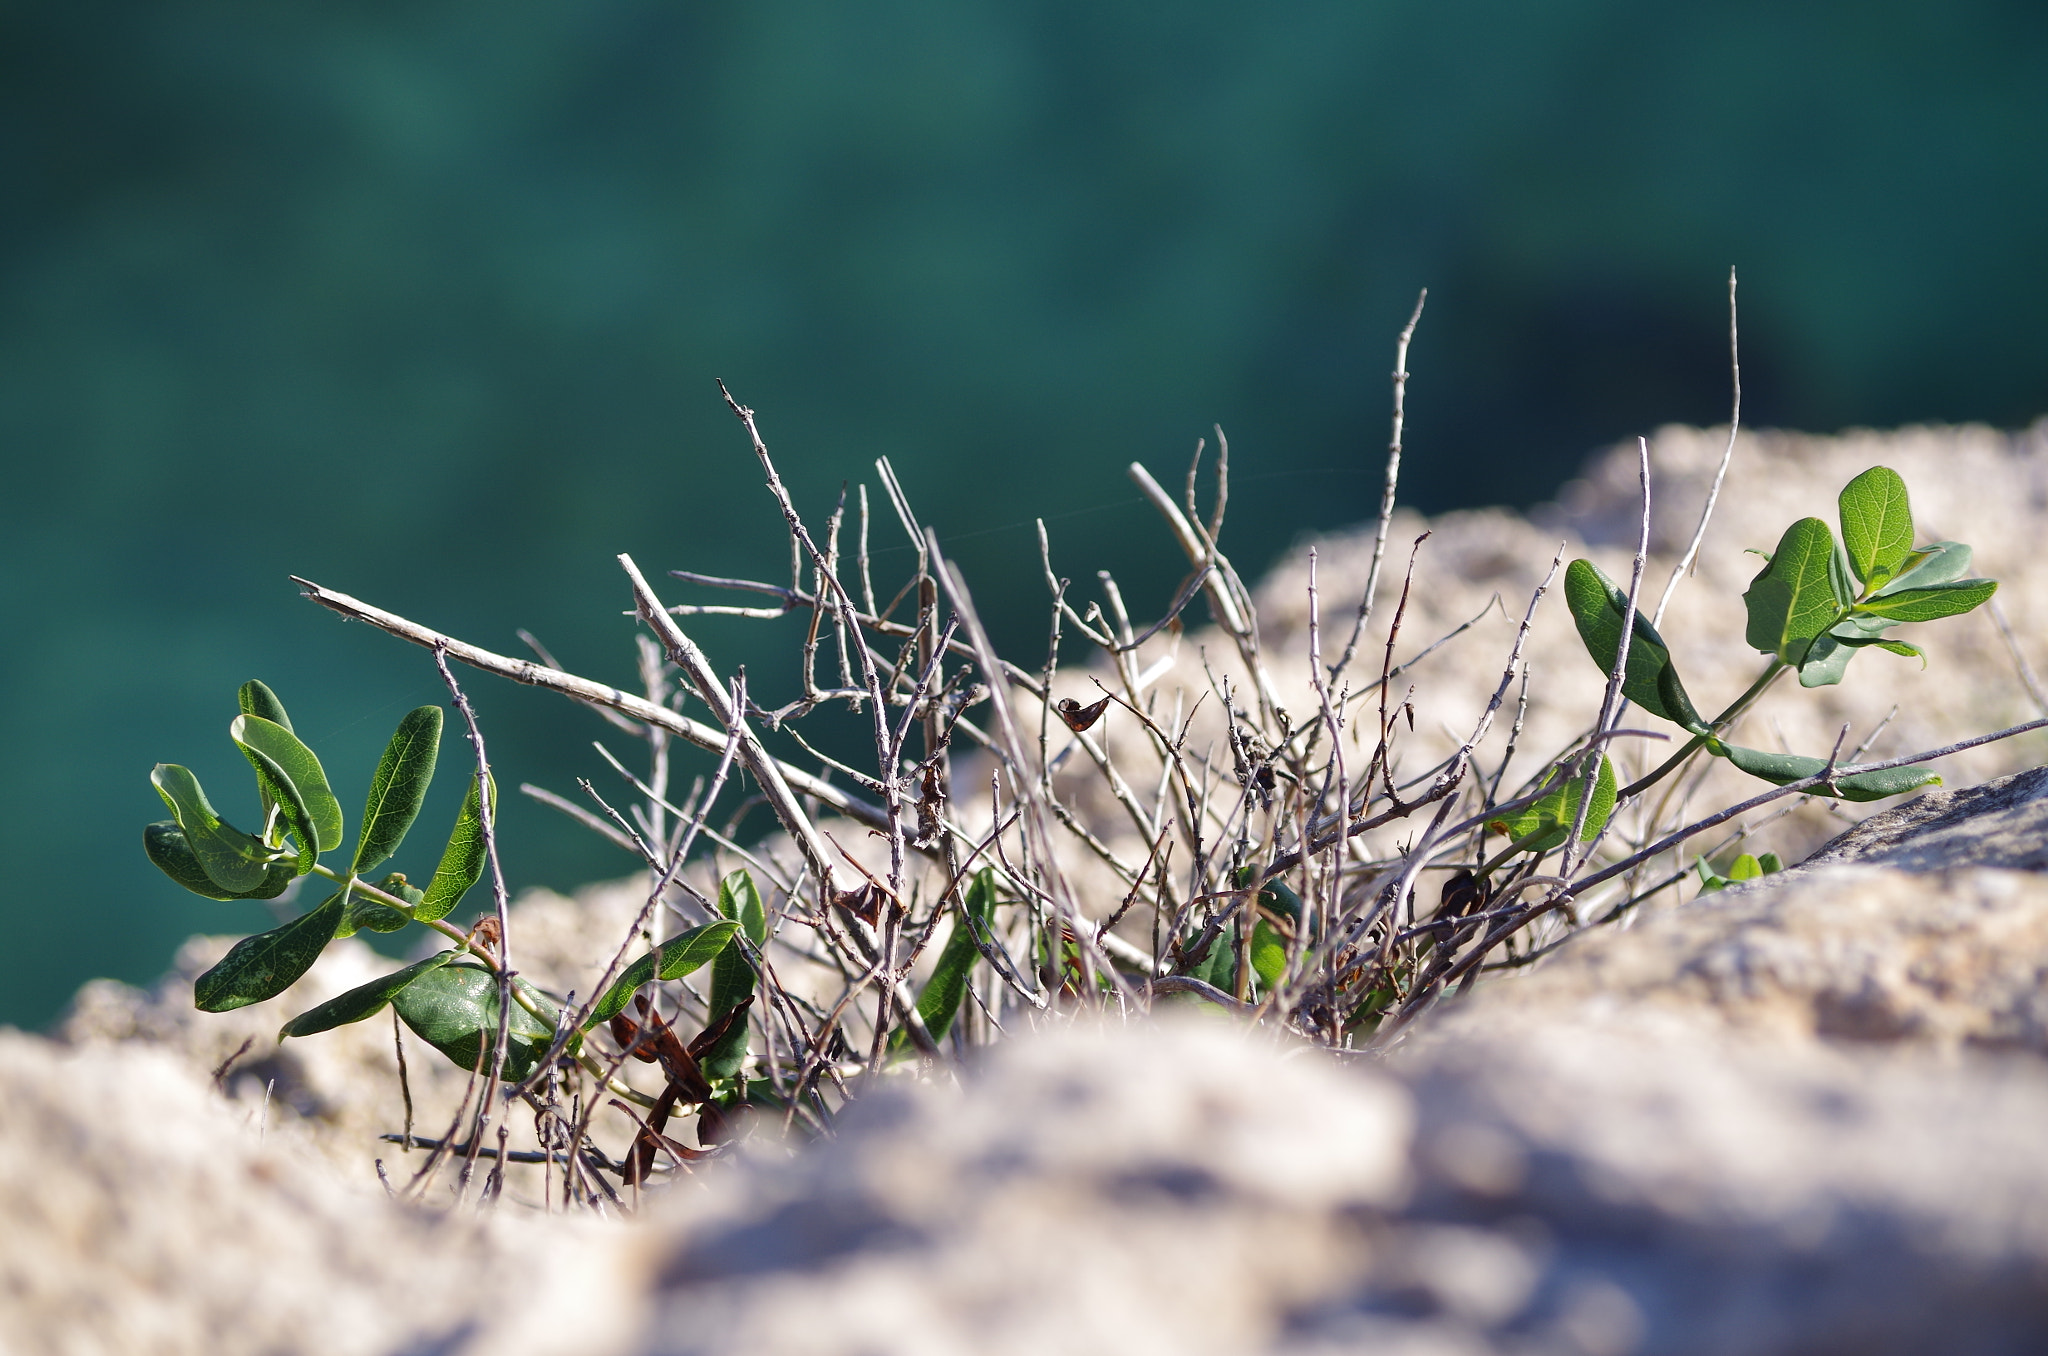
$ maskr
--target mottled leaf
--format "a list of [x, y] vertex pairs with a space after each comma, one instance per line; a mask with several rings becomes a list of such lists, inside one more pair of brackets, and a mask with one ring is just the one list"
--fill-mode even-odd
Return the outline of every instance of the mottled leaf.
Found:
[[[337, 935], [339, 939], [351, 936], [359, 929], [382, 933], [398, 932], [413, 920], [414, 916], [355, 891], [351, 895], [347, 911]], [[402, 873], [392, 873], [374, 883], [377, 889], [415, 905], [415, 913], [423, 893], [409, 884]]]
[[672, 980], [696, 970], [716, 957], [740, 926], [738, 922], [726, 920], [694, 928], [671, 939], [634, 961], [605, 993], [583, 1026], [587, 1030], [621, 1012], [638, 989], [655, 979]]
[[[483, 833], [477, 782], [472, 778], [455, 825], [436, 870], [425, 890], [414, 916], [421, 921], [430, 922], [444, 917], [456, 907], [469, 889], [480, 879], [487, 865], [487, 852]], [[491, 804], [494, 814], [496, 807], [495, 779], [490, 782]]]
[[175, 820], [149, 824], [144, 831], [145, 850], [151, 861], [168, 876], [189, 891], [213, 900], [270, 899], [280, 895], [296, 877], [296, 873], [288, 864], [271, 864], [263, 882], [250, 891], [226, 891], [207, 875]]
[[447, 964], [460, 953], [451, 949], [365, 984], [318, 1005], [288, 1022], [280, 1030], [279, 1039], [308, 1036], [364, 1020], [383, 1010], [394, 996], [421, 976]]
[[397, 850], [416, 819], [434, 775], [443, 723], [442, 708], [430, 705], [417, 708], [405, 715], [384, 751], [375, 772], [367, 800], [352, 870], [360, 874], [388, 859]]
[[195, 1006], [204, 1012], [225, 1012], [275, 997], [304, 975], [334, 936], [343, 916], [342, 895], [336, 894], [312, 911], [274, 930], [241, 939], [222, 960], [195, 981]]
[[240, 715], [231, 723], [230, 736], [257, 770], [285, 780], [303, 808], [318, 851], [330, 851], [340, 847], [344, 830], [343, 813], [317, 757], [296, 735], [282, 726], [259, 716]]
[[259, 840], [225, 823], [213, 808], [195, 776], [181, 765], [158, 764], [152, 772], [152, 783], [171, 810], [189, 848], [205, 875], [218, 887], [236, 897], [264, 888], [272, 870], [268, 860], [273, 855]]
[[[485, 1069], [496, 1044], [499, 1025], [499, 979], [488, 970], [474, 965], [448, 964], [417, 977], [389, 1000], [409, 1029], [464, 1070]], [[553, 1027], [515, 1001], [507, 1015], [508, 1044], [502, 1076], [509, 1083], [524, 1079], [539, 1064], [553, 1040]], [[537, 991], [515, 979], [523, 994], [535, 999]]]

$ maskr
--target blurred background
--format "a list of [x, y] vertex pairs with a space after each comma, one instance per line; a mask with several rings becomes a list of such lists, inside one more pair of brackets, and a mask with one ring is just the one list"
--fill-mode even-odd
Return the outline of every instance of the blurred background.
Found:
[[[1378, 501], [1393, 339], [1424, 284], [1431, 299], [1412, 352], [1405, 498], [1426, 509], [1542, 500], [1595, 448], [1670, 421], [1726, 420], [1726, 268], [1740, 267], [1746, 421], [1814, 430], [1920, 421], [2026, 422], [2047, 411], [2048, 8], [2015, 0], [1648, 6], [1616, 0], [1135, 4], [1134, 0], [583, 1], [9, 0], [0, 6], [0, 876], [0, 1021], [42, 1024], [89, 974], [149, 980], [187, 933], [268, 927], [265, 908], [189, 897], [147, 865], [139, 829], [164, 813], [146, 778], [159, 759], [193, 766], [231, 819], [254, 807], [245, 767], [225, 737], [238, 682], [261, 675], [282, 694], [355, 818], [378, 750], [406, 708], [445, 698], [426, 654], [301, 602], [285, 575], [298, 573], [506, 653], [526, 626], [582, 673], [631, 682], [629, 596], [613, 559], [775, 579], [788, 569], [781, 527], [714, 376], [750, 404], [808, 514], [887, 454], [976, 587], [1001, 642], [1036, 654], [1046, 625], [1031, 518], [1047, 517], [1063, 574], [1116, 570], [1139, 613], [1163, 606], [1180, 573], [1170, 542], [1123, 477], [1136, 458], [1176, 485], [1196, 438], [1223, 424], [1236, 467], [1225, 547], [1252, 577], [1302, 533], [1365, 519]], [[610, 730], [556, 698], [471, 675], [501, 783], [616, 784], [589, 745]], [[585, 832], [509, 794], [504, 859], [515, 884], [573, 885], [635, 864]], [[745, 662], [763, 699], [791, 695], [795, 622], [695, 628], [722, 668]], [[465, 752], [451, 739], [436, 797], [398, 866], [424, 875], [453, 816]], [[883, 575], [904, 565], [899, 536], [877, 523]]]

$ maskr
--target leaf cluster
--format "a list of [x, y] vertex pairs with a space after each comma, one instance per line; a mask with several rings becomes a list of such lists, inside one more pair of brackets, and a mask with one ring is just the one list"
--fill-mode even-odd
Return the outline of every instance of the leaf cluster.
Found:
[[[1966, 613], [1988, 600], [1998, 587], [1994, 580], [1970, 577], [1971, 548], [1950, 540], [1914, 547], [1914, 528], [1906, 487], [1895, 471], [1878, 465], [1852, 479], [1839, 494], [1840, 543], [1822, 518], [1806, 517], [1788, 527], [1747, 590], [1745, 643], [1771, 657], [1752, 690], [1710, 722], [1701, 717], [1678, 673], [1669, 643], [1639, 611], [1634, 618], [1622, 694], [1648, 713], [1675, 723], [1695, 738], [1685, 752], [1701, 747], [1751, 775], [1780, 786], [1820, 775], [1831, 767], [1829, 759], [1753, 749], [1726, 743], [1718, 734], [1782, 672], [1796, 672], [1803, 688], [1838, 684], [1857, 651], [1873, 647], [1926, 661], [1922, 649], [1887, 634], [1901, 624], [1926, 622]], [[1590, 560], [1578, 559], [1567, 568], [1565, 595], [1587, 652], [1604, 673], [1613, 670], [1628, 605], [1627, 595]], [[1851, 800], [1883, 799], [1938, 782], [1940, 777], [1918, 768], [1897, 768], [1832, 778], [1814, 792]]]

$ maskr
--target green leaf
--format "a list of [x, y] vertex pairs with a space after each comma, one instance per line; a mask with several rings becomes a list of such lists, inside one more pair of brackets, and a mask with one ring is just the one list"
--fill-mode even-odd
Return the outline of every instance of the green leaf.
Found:
[[[1640, 610], [1635, 618], [1623, 686], [1624, 695], [1646, 711], [1690, 729], [1702, 724], [1675, 670], [1667, 644]], [[1565, 580], [1566, 599], [1586, 649], [1603, 674], [1612, 674], [1627, 606], [1627, 595], [1590, 560], [1578, 559], [1568, 567]]]
[[387, 860], [396, 851], [417, 818], [434, 774], [443, 723], [443, 709], [433, 705], [418, 707], [403, 717], [377, 765], [367, 800], [352, 871], [359, 874]]
[[1254, 928], [1251, 947], [1250, 962], [1263, 990], [1268, 993], [1278, 984], [1285, 971], [1287, 962], [1287, 944], [1277, 929], [1268, 921], [1261, 918]]
[[1870, 639], [1866, 640], [1852, 640], [1843, 642], [1852, 646], [1865, 647], [1874, 646], [1905, 657], [1921, 659], [1923, 670], [1927, 665], [1926, 653], [1918, 647], [1909, 643], [1885, 639]]
[[[1817, 775], [1826, 768], [1826, 759], [1799, 755], [1774, 753], [1724, 744], [1715, 739], [1707, 745], [1712, 752], [1727, 759], [1744, 772], [1780, 786]], [[1919, 767], [1902, 767], [1838, 777], [1833, 784], [1842, 798], [1853, 801], [1869, 801], [1891, 797], [1941, 782], [1940, 776]], [[1833, 797], [1826, 784], [1810, 789], [1806, 794], [1822, 797]]]
[[737, 869], [721, 879], [717, 904], [722, 916], [739, 922], [746, 936], [757, 948], [767, 945], [767, 932], [763, 900], [751, 875], [746, 869]]
[[270, 899], [280, 895], [296, 877], [295, 871], [287, 864], [277, 863], [268, 866], [265, 880], [251, 891], [227, 891], [217, 884], [207, 875], [175, 820], [149, 824], [144, 831], [145, 850], [151, 861], [168, 876], [189, 891], [213, 900]]
[[375, 883], [376, 888], [402, 899], [416, 907], [414, 916], [388, 905], [360, 894], [351, 893], [347, 911], [336, 937], [349, 938], [360, 928], [380, 933], [398, 932], [413, 920], [423, 893], [410, 885], [403, 873], [392, 873]]
[[339, 848], [343, 835], [343, 813], [317, 757], [291, 731], [261, 716], [240, 715], [231, 723], [230, 736], [256, 769], [283, 783], [303, 807], [313, 841], [302, 843], [302, 849], [315, 848], [322, 852]]
[[1761, 870], [1764, 874], [1772, 874], [1783, 870], [1784, 866], [1780, 858], [1775, 853], [1764, 853], [1758, 859]]
[[284, 991], [308, 971], [334, 936], [343, 918], [342, 895], [336, 894], [312, 911], [274, 930], [241, 939], [222, 960], [195, 981], [195, 1006], [203, 1012], [224, 1012], [266, 1000]]
[[[1489, 828], [1508, 837], [1516, 850], [1546, 852], [1564, 843], [1576, 814], [1583, 787], [1583, 773], [1562, 765], [1554, 771], [1548, 783], [1552, 789], [1534, 803], [1513, 815], [1490, 821]], [[1580, 840], [1590, 842], [1602, 831], [1612, 813], [1617, 795], [1617, 781], [1611, 761], [1603, 755]]]
[[171, 810], [189, 849], [206, 876], [219, 888], [238, 898], [264, 888], [270, 878], [272, 853], [259, 840], [223, 822], [212, 807], [194, 774], [180, 765], [158, 764], [152, 772], [151, 782]]
[[1897, 473], [1884, 466], [1873, 466], [1849, 482], [1840, 493], [1838, 503], [1843, 545], [1858, 579], [1869, 585], [1879, 585], [1893, 576], [1912, 553], [1914, 528], [1906, 486]]
[[1839, 621], [1843, 607], [1838, 599], [1834, 544], [1828, 524], [1817, 518], [1805, 518], [1788, 527], [1769, 563], [1755, 578], [1744, 596], [1748, 614], [1746, 639], [1753, 648], [1776, 655], [1786, 664], [1797, 666], [1804, 660], [1812, 641]]
[[[715, 1025], [754, 994], [756, 976], [752, 961], [738, 945], [726, 945], [715, 957], [709, 1007], [710, 1025]], [[766, 943], [765, 913], [759, 892], [749, 872], [740, 868], [721, 879], [717, 904], [723, 917], [735, 921], [757, 950]], [[720, 1080], [736, 1077], [744, 1065], [749, 1039], [749, 1025], [740, 1020], [698, 1060], [705, 1077]]]
[[266, 830], [263, 836], [267, 845], [281, 848], [287, 831], [299, 844], [295, 858], [295, 870], [298, 875], [308, 874], [317, 862], [316, 835], [305, 802], [296, 788], [275, 764], [265, 756], [244, 750], [254, 770], [265, 818]]
[[280, 1029], [279, 1039], [308, 1036], [364, 1020], [383, 1010], [397, 994], [421, 976], [447, 964], [460, 953], [451, 949], [365, 984], [318, 1005], [288, 1022]]
[[740, 926], [738, 922], [726, 920], [694, 928], [671, 939], [633, 962], [602, 997], [583, 1027], [586, 1031], [622, 1012], [636, 990], [655, 979], [672, 980], [696, 970], [716, 957]]
[[995, 869], [986, 867], [971, 877], [963, 896], [964, 912], [956, 916], [951, 932], [932, 973], [917, 1001], [917, 1011], [934, 1040], [945, 1039], [966, 997], [971, 971], [981, 955], [974, 939], [977, 929], [985, 942], [991, 938], [998, 897]]
[[1712, 870], [1702, 855], [1696, 858], [1696, 869], [1700, 879], [1699, 893], [1703, 895], [1725, 889], [1730, 881]]
[[1953, 583], [1969, 576], [1973, 562], [1972, 548], [1966, 544], [1952, 541], [1941, 541], [1922, 549], [1908, 558], [1894, 578], [1877, 592], [1875, 596], [1882, 597], [1909, 590], [1934, 587]]
[[[483, 831], [477, 782], [472, 779], [455, 825], [440, 861], [415, 912], [415, 919], [429, 923], [444, 917], [454, 909], [466, 893], [481, 877], [487, 865], [487, 853]], [[490, 783], [491, 807], [496, 812], [496, 790], [494, 778]]]
[[[287, 730], [293, 728], [282, 704], [273, 691], [260, 681], [252, 679], [244, 684], [238, 692], [238, 707], [243, 714], [259, 716], [273, 721]], [[279, 804], [268, 777], [259, 769], [258, 780], [262, 803], [263, 822], [267, 830], [271, 825], [271, 811]], [[301, 869], [301, 874], [312, 866], [309, 860]]]
[[1729, 881], [1744, 881], [1759, 878], [1763, 873], [1763, 869], [1757, 857], [1746, 853], [1739, 856], [1732, 865], [1727, 874]]
[[1831, 632], [1814, 638], [1797, 670], [1801, 686], [1811, 688], [1838, 684], [1845, 674], [1847, 664], [1856, 651], [1854, 643], [1842, 639]]
[[1994, 594], [1998, 586], [1995, 580], [1979, 578], [1933, 587], [1912, 589], [1871, 598], [1860, 605], [1859, 611], [1899, 622], [1927, 622], [1965, 613], [1982, 604]]
[[1896, 620], [1886, 618], [1857, 611], [1853, 611], [1829, 630], [1829, 635], [1853, 644], [1865, 643], [1899, 624]]
[[260, 681], [252, 679], [242, 685], [238, 693], [238, 706], [242, 714], [257, 716], [270, 721], [289, 731], [294, 729], [282, 703], [268, 686]]
[[[390, 1000], [407, 1027], [460, 1068], [470, 1070], [486, 1067], [496, 1044], [499, 1021], [499, 978], [478, 966], [449, 964], [426, 972], [398, 991]], [[535, 1069], [553, 1041], [553, 1027], [515, 1002], [507, 1015], [508, 1042], [502, 1077], [509, 1082], [521, 1081]], [[538, 992], [515, 978], [514, 982], [530, 998], [538, 997]]]

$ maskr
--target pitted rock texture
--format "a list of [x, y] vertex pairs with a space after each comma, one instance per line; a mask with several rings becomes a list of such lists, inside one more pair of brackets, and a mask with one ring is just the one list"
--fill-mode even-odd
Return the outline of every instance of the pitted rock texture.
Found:
[[1708, 895], [1634, 929], [1578, 937], [1527, 975], [1495, 980], [1440, 1011], [1442, 1024], [1497, 1027], [1530, 1013], [1577, 1013], [1600, 1019], [1650, 1007], [1779, 1037], [1915, 1043], [1941, 1048], [2021, 1049], [2048, 1056], [2048, 879], [2032, 873], [1960, 867], [1928, 874], [1865, 866], [1830, 866]]
[[1914, 1043], [1951, 1051], [1966, 1047], [2021, 1050], [2048, 1056], [2048, 877], [2037, 866], [2048, 863], [2048, 768], [1957, 791], [1935, 790], [1871, 817], [1790, 870], [1697, 898], [1641, 927], [1583, 932], [1527, 974], [1493, 981], [1443, 1012], [1443, 1023], [1497, 1027], [1522, 1012], [1578, 1013], [1595, 1019], [1651, 1007], [1783, 1037]]
[[1804, 869], [1843, 863], [1881, 865], [1908, 872], [1927, 872], [1962, 866], [1990, 867], [2039, 872], [2048, 870], [2048, 767], [2036, 769], [1956, 791], [1935, 789], [1872, 817], [1823, 846], [1799, 865]]
[[1221, 1025], [1054, 1031], [998, 1051], [961, 1094], [924, 1087], [872, 1103], [835, 1144], [798, 1164], [760, 1163], [716, 1189], [715, 1204], [674, 1230], [646, 1356], [998, 1353], [1459, 1353], [1711, 1356], [2035, 1351], [2048, 1331], [2048, 1170], [2036, 1148], [2048, 1115], [2048, 1069], [2030, 1060], [1950, 1066], [1929, 1058], [1860, 1059], [1813, 1045], [1760, 1043], [1652, 1017], [1635, 1027], [1538, 1019], [1440, 1041], [1382, 1066], [1338, 1067], [1325, 1056], [1277, 1048]]
[[221, 1098], [201, 1071], [159, 1048], [96, 1046], [72, 1050], [12, 1031], [0, 1033], [0, 1194], [7, 1226], [0, 1230], [0, 1351], [10, 1356], [266, 1356], [287, 1353], [375, 1356], [464, 1350], [581, 1351], [579, 1325], [615, 1346], [632, 1310], [579, 1224], [541, 1231], [528, 1219], [486, 1219], [394, 1205], [372, 1182], [350, 1183], [288, 1130], [262, 1123], [260, 1109]]

